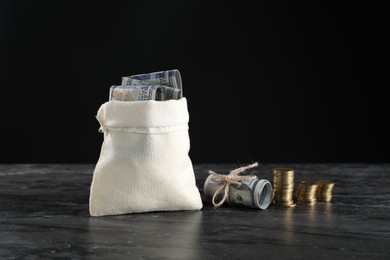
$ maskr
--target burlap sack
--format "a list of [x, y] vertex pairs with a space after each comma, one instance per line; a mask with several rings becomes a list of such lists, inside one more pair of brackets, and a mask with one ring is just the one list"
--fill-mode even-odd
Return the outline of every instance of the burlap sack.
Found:
[[184, 97], [178, 100], [158, 101], [153, 100], [128, 102], [118, 101], [110, 101], [103, 104], [98, 111], [97, 118], [101, 126], [100, 130], [104, 133], [104, 138], [99, 159], [94, 170], [90, 193], [90, 215], [95, 216], [100, 216], [153, 211], [198, 210], [202, 208], [202, 203], [199, 191], [196, 185], [192, 163], [189, 157], [190, 142], [188, 132], [188, 126], [189, 116], [187, 108], [187, 102]]

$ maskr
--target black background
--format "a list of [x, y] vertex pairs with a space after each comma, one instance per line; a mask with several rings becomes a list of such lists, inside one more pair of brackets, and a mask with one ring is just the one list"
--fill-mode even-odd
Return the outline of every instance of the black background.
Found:
[[188, 102], [190, 117], [191, 160], [195, 163], [243, 163], [256, 160], [262, 163], [289, 162], [390, 162], [388, 155], [387, 98], [384, 91], [388, 86], [386, 65], [388, 61], [381, 48], [389, 29], [384, 29], [385, 16], [381, 14], [383, 7], [360, 5], [355, 2], [339, 4], [249, 1], [241, 1], [230, 4], [225, 1], [104, 1], [0, 1], [0, 98], [1, 126], [0, 163], [95, 163], [98, 158], [103, 137], [97, 130], [99, 126], [95, 116], [99, 106], [107, 100], [109, 87], [120, 84], [121, 76], [178, 68], [182, 76], [184, 92]]

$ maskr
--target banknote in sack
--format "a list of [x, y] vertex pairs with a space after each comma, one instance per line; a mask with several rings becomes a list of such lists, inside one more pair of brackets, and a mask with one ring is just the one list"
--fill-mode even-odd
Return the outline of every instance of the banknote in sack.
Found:
[[182, 97], [182, 82], [180, 72], [176, 69], [172, 70], [162, 71], [143, 74], [139, 74], [130, 76], [122, 77], [122, 84], [111, 86], [109, 96], [109, 100], [126, 101], [133, 101], [154, 100], [161, 101], [173, 99], [178, 99]]

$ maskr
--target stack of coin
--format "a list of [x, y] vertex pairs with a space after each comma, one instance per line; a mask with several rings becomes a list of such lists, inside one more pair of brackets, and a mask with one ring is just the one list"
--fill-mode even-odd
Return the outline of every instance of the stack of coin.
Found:
[[336, 183], [324, 180], [319, 180], [318, 183], [318, 187], [316, 195], [317, 196], [317, 200], [323, 202], [330, 202], [332, 199], [332, 194], [333, 188], [335, 184]]
[[307, 182], [303, 181], [299, 184], [297, 194], [298, 201], [298, 204], [307, 204], [311, 205], [316, 203], [317, 201], [317, 196], [316, 191], [317, 193], [318, 183], [316, 182]]
[[273, 204], [280, 206], [287, 207], [293, 207], [296, 205], [293, 200], [292, 196], [294, 187], [294, 173], [293, 169], [289, 168], [275, 168], [273, 171]]

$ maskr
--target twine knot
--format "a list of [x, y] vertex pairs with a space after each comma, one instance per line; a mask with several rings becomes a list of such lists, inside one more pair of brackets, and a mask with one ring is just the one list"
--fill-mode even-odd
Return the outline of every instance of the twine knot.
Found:
[[[237, 168], [233, 170], [227, 175], [222, 175], [210, 170], [209, 174], [213, 175], [212, 180], [215, 182], [223, 182], [222, 186], [217, 189], [214, 194], [212, 198], [212, 202], [214, 206], [214, 207], [218, 207], [222, 205], [226, 200], [228, 197], [230, 186], [231, 185], [236, 185], [240, 186], [242, 185], [242, 181], [247, 180], [252, 180], [257, 178], [257, 176], [251, 175], [243, 176], [239, 175], [244, 172], [248, 169], [250, 169], [258, 166], [258, 162], [256, 162], [252, 164], [247, 166]], [[222, 192], [223, 196], [221, 200], [220, 200], [217, 204], [216, 199]]]

